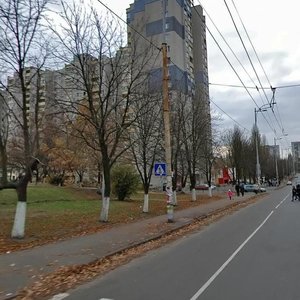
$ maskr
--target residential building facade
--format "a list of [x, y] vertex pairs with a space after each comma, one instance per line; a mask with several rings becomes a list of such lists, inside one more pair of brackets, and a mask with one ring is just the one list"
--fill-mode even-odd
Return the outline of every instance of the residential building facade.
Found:
[[294, 172], [296, 173], [300, 173], [300, 141], [296, 141], [291, 143], [292, 153], [293, 160]]
[[[149, 41], [150, 41], [159, 48], [163, 42], [167, 44], [169, 63], [169, 87], [171, 91], [179, 91], [187, 95], [195, 96], [205, 102], [209, 108], [208, 72], [207, 63], [206, 33], [205, 18], [203, 15], [203, 10], [200, 5], [194, 6], [192, 0], [136, 0], [127, 10], [128, 34], [128, 45], [132, 46], [136, 41], [133, 37], [136, 31], [140, 33], [149, 40], [140, 40], [139, 49], [145, 49], [150, 46]], [[161, 86], [162, 70], [161, 59], [157, 59], [153, 64], [150, 71], [149, 88], [155, 90]]]
[[[153, 92], [162, 91], [162, 80], [163, 76], [162, 55], [159, 50], [164, 42], [167, 48], [168, 66], [168, 81], [170, 100], [171, 103], [175, 103], [180, 97], [184, 97], [188, 100], [185, 104], [197, 103], [197, 113], [206, 125], [203, 133], [208, 141], [211, 141], [211, 122], [208, 80], [207, 49], [206, 40], [206, 27], [205, 18], [203, 14], [203, 8], [199, 5], [194, 7], [193, 0], [135, 0], [127, 10], [128, 38], [128, 47], [131, 47], [132, 51], [142, 56], [148, 54], [149, 48], [153, 48], [152, 61], [148, 65], [149, 74], [148, 81], [149, 92]], [[200, 161], [198, 162], [200, 169], [204, 168], [204, 160], [202, 166]]]

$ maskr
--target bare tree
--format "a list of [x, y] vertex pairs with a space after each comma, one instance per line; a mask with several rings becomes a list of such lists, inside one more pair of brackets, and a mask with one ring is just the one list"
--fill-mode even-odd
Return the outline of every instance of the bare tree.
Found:
[[163, 153], [162, 144], [162, 122], [161, 113], [162, 115], [161, 106], [162, 102], [161, 95], [152, 94], [144, 94], [133, 109], [133, 110], [136, 115], [135, 121], [130, 132], [131, 140], [131, 150], [135, 163], [143, 184], [144, 192], [144, 197], [143, 212], [149, 212], [149, 189], [154, 166], [155, 161], [160, 159]]
[[56, 57], [67, 61], [73, 57], [73, 62], [68, 64], [68, 70], [66, 77], [71, 85], [71, 89], [65, 89], [68, 95], [58, 101], [60, 105], [68, 115], [70, 120], [75, 119], [81, 124], [77, 131], [78, 136], [101, 157], [104, 183], [105, 187], [102, 197], [102, 208], [99, 221], [108, 221], [108, 217], [111, 189], [111, 181], [110, 172], [117, 159], [130, 148], [130, 144], [126, 138], [129, 129], [135, 121], [131, 109], [136, 105], [145, 86], [144, 80], [147, 76], [145, 69], [153, 59], [150, 46], [147, 55], [136, 53], [133, 47], [124, 47], [124, 43], [120, 24], [107, 16], [102, 19], [94, 8], [84, 8], [80, 5], [62, 3], [63, 11], [61, 15], [63, 24], [55, 33], [58, 39], [60, 52]]
[[200, 165], [199, 169], [204, 173], [207, 183], [209, 187], [208, 191], [211, 198], [212, 194], [212, 190], [211, 186], [212, 182], [212, 170], [215, 162], [217, 158], [221, 157], [221, 142], [220, 135], [218, 131], [218, 123], [219, 119], [217, 115], [213, 115], [213, 118], [208, 117], [207, 121], [204, 126], [204, 131], [205, 133], [201, 149], [200, 157], [199, 161]]
[[184, 123], [183, 129], [183, 134], [185, 153], [188, 168], [188, 172], [190, 180], [190, 188], [192, 192], [192, 200], [195, 201], [196, 199], [196, 193], [195, 189], [196, 183], [196, 175], [199, 170], [199, 160], [201, 156], [202, 145], [209, 134], [210, 133], [206, 130], [211, 127], [209, 126], [210, 120], [207, 115], [205, 115], [206, 110], [204, 110], [204, 106], [202, 102], [194, 99], [191, 103], [184, 108], [188, 117]]
[[172, 142], [171, 140], [172, 148], [173, 184], [173, 204], [177, 206], [177, 185], [180, 180], [180, 188], [185, 187], [187, 176], [187, 166], [185, 152], [183, 147], [185, 142], [182, 128], [184, 128], [186, 122], [190, 115], [186, 113], [186, 106], [188, 106], [188, 99], [181, 93], [174, 97], [177, 100], [172, 102], [172, 115], [171, 120], [172, 136], [171, 134]]
[[[23, 150], [23, 164], [25, 167], [25, 175], [19, 179], [19, 185], [7, 185], [10, 187], [16, 188], [18, 192], [18, 203], [15, 218], [14, 227], [12, 233], [12, 237], [17, 238], [24, 238], [26, 213], [26, 193], [27, 185], [31, 177], [30, 170], [35, 169], [36, 164], [31, 162], [31, 156], [35, 155], [31, 146], [31, 141], [28, 111], [29, 107], [28, 90], [34, 77], [32, 72], [27, 73], [27, 70], [31, 70], [29, 67], [35, 60], [38, 54], [39, 46], [43, 36], [41, 23], [47, 10], [47, 6], [51, 2], [48, 0], [9, 0], [0, 2], [0, 65], [8, 71], [7, 75], [13, 75], [14, 77], [9, 78], [7, 84], [2, 78], [0, 84], [2, 89], [6, 90], [9, 94], [9, 105], [11, 109], [11, 117], [22, 132], [22, 137], [19, 142]], [[2, 188], [6, 188], [7, 186], [2, 186]]]

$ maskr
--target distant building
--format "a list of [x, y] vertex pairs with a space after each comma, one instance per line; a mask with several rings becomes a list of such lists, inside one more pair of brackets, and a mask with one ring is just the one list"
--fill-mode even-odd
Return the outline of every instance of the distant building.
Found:
[[[169, 87], [170, 91], [177, 91], [189, 95], [202, 100], [205, 104], [208, 112], [210, 111], [209, 106], [208, 72], [207, 61], [206, 31], [205, 18], [203, 15], [203, 10], [200, 5], [193, 7], [193, 0], [136, 0], [127, 10], [128, 34], [128, 47], [136, 48], [137, 54], [150, 47], [149, 41], [160, 47], [162, 43], [166, 43], [167, 47], [169, 62]], [[153, 63], [150, 68], [149, 89], [154, 91], [160, 89], [162, 85], [162, 61], [159, 55], [160, 59], [156, 59]], [[143, 39], [136, 34], [136, 30], [149, 40]], [[157, 58], [157, 55], [152, 56]]]
[[300, 173], [300, 141], [296, 141], [298, 142], [292, 142], [291, 145], [292, 149], [292, 153], [294, 169], [295, 173]]
[[275, 154], [278, 159], [280, 156], [280, 146], [278, 145], [266, 145], [265, 147], [267, 148], [271, 156], [275, 157]]

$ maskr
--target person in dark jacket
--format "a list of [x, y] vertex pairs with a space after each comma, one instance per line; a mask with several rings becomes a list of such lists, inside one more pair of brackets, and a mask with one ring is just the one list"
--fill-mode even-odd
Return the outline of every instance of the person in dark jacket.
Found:
[[241, 195], [244, 196], [244, 191], [245, 193], [244, 187], [244, 183], [241, 183], [240, 188]]
[[294, 197], [300, 201], [300, 184], [297, 184], [296, 187], [296, 197]]
[[294, 185], [292, 188], [292, 201], [294, 201], [296, 197], [296, 188]]
[[237, 197], [238, 196], [240, 195], [240, 187], [239, 183], [236, 183], [235, 188]]

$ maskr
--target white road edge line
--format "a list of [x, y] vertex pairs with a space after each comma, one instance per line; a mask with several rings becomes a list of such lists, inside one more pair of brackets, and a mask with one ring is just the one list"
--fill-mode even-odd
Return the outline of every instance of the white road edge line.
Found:
[[69, 296], [71, 294], [66, 293], [63, 293], [55, 295], [49, 300], [60, 300], [65, 298]]
[[289, 193], [275, 208], [276, 209], [278, 209], [281, 204], [285, 201], [286, 201], [286, 200], [291, 193]]
[[226, 267], [242, 249], [248, 242], [259, 230], [267, 221], [271, 216], [274, 212], [275, 211], [271, 211], [269, 215], [266, 218], [250, 236], [243, 242], [227, 260], [210, 278], [197, 292], [190, 300], [197, 300], [200, 295], [204, 292], [217, 277]]

